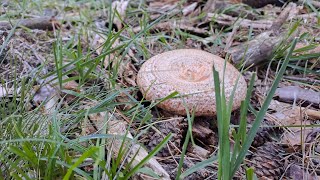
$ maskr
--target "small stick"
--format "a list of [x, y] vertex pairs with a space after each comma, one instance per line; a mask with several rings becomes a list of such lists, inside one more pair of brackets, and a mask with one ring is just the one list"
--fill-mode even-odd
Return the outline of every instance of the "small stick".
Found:
[[273, 22], [269, 20], [250, 20], [243, 18], [239, 18], [224, 14], [210, 13], [208, 13], [207, 18], [208, 20], [206, 21], [211, 21], [212, 18], [214, 18], [214, 21], [222, 25], [230, 26], [236, 23], [237, 21], [240, 27], [248, 28], [251, 27], [255, 29], [269, 29], [272, 25]]
[[235, 24], [233, 28], [231, 33], [229, 35], [226, 42], [226, 47], [225, 45], [224, 51], [227, 51], [231, 46], [234, 38], [234, 34], [235, 35], [237, 31], [239, 26], [236, 24]]
[[306, 77], [305, 78], [301, 77], [291, 76], [284, 76], [285, 79], [296, 81], [301, 81], [310, 83], [315, 84], [320, 84], [320, 80], [315, 79]]
[[270, 25], [269, 30], [260, 34], [250, 41], [244, 44], [230, 48], [227, 52], [230, 53], [233, 63], [238, 64], [238, 65], [244, 63], [244, 67], [251, 67], [259, 64], [265, 61], [269, 60], [273, 52], [273, 49], [281, 42], [283, 38], [280, 34], [279, 29], [288, 18], [289, 14], [292, 10], [296, 8], [296, 4], [290, 3], [282, 12], [277, 20], [276, 20]]
[[[180, 29], [192, 32], [199, 34], [208, 34], [208, 32], [207, 30], [195, 27], [194, 27], [191, 25], [184, 24], [184, 22], [171, 22], [167, 21], [169, 22], [162, 22], [155, 25], [150, 29], [153, 30], [167, 30]], [[139, 26], [133, 28], [133, 32], [137, 33], [144, 29]]]
[[19, 21], [13, 21], [13, 23], [6, 21], [0, 21], [0, 30], [8, 30], [12, 29], [17, 23], [17, 27], [26, 27], [30, 29], [50, 30], [53, 30], [54, 27], [59, 29], [60, 25], [54, 17], [39, 17], [41, 18], [37, 18], [23, 19]]
[[[320, 8], [320, 2], [319, 1], [309, 0], [308, 0], [310, 4], [317, 8]], [[305, 0], [300, 0], [298, 2], [301, 4], [303, 4], [307, 1]]]

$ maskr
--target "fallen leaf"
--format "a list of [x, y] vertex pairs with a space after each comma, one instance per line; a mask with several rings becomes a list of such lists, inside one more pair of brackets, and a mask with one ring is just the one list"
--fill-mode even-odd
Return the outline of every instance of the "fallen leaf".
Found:
[[[309, 54], [316, 53], [320, 53], [320, 44], [315, 44], [313, 48], [303, 52], [302, 54]], [[309, 45], [305, 43], [300, 42], [298, 43], [297, 44], [295, 48], [295, 50], [297, 50], [301, 48], [306, 48], [308, 45], [309, 47]]]
[[[102, 127], [107, 126], [107, 134], [115, 136], [114, 138], [109, 138], [107, 143], [106, 148], [111, 151], [113, 156], [117, 157], [121, 150], [127, 150], [128, 156], [125, 163], [130, 163], [130, 167], [133, 168], [145, 158], [149, 154], [144, 148], [140, 146], [140, 144], [130, 142], [134, 139], [130, 132], [127, 132], [128, 126], [127, 122], [122, 119], [115, 114], [108, 113], [108, 114], [104, 112], [96, 114], [90, 114], [89, 117], [97, 129], [105, 129]], [[168, 174], [159, 163], [156, 159], [152, 157], [144, 164], [153, 170], [157, 175], [161, 177], [165, 180], [169, 180], [170, 179]], [[125, 136], [126, 134], [127, 139], [121, 138], [117, 138], [116, 136]], [[98, 133], [103, 133], [105, 132], [99, 131]], [[125, 140], [125, 143], [122, 141]], [[139, 176], [138, 174], [135, 176]]]
[[4, 87], [0, 85], [0, 97], [5, 97], [8, 93], [6, 89], [5, 87], [4, 89]]
[[149, 7], [148, 5], [148, 10], [152, 12], [155, 11], [160, 13], [164, 13], [168, 11], [173, 10], [175, 7], [176, 9], [177, 3], [178, 5], [178, 0], [161, 0], [159, 1], [154, 1], [150, 2]]
[[288, 170], [287, 174], [288, 178], [292, 179], [293, 180], [300, 180], [305, 179], [312, 180], [316, 180], [318, 179], [316, 175], [315, 177], [315, 174], [312, 174], [307, 171], [303, 169], [304, 168], [296, 164], [291, 164]]
[[34, 85], [35, 96], [34, 94], [33, 100], [37, 106], [38, 105], [39, 105], [45, 101], [47, 101], [44, 107], [44, 113], [49, 113], [49, 114], [53, 112], [54, 108], [58, 101], [58, 94], [55, 88], [51, 87], [50, 85], [46, 85], [42, 86], [36, 85], [35, 87]]
[[118, 72], [122, 83], [124, 83], [130, 86], [136, 86], [137, 84], [136, 85], [137, 70], [131, 62], [132, 61], [122, 61], [120, 65], [119, 71]]
[[[283, 135], [281, 139], [281, 143], [286, 144], [290, 146], [290, 150], [292, 148], [296, 150], [300, 149], [301, 145], [306, 144], [306, 140], [309, 135], [312, 131], [312, 129], [310, 128], [301, 128], [297, 127], [295, 128], [290, 128], [290, 131], [286, 131]], [[307, 125], [311, 125], [308, 123], [304, 124]]]
[[183, 8], [182, 12], [184, 16], [186, 16], [193, 12], [197, 6], [199, 4], [196, 2], [193, 3]]
[[283, 103], [275, 100], [272, 100], [268, 108], [276, 112], [272, 113], [267, 113], [267, 114], [266, 118], [272, 121], [276, 121], [279, 125], [284, 126], [299, 126], [297, 127], [287, 127], [281, 139], [281, 143], [286, 144], [287, 144], [292, 148], [296, 150], [301, 147], [301, 145], [308, 142], [308, 138], [314, 130], [319, 129], [319, 128], [304, 127], [310, 125], [311, 125], [311, 121], [308, 119], [308, 115], [306, 113], [309, 109], [297, 107], [290, 104]]
[[[299, 117], [298, 120], [298, 122], [300, 118], [311, 120], [311, 119], [316, 120], [320, 119], [320, 111], [318, 110], [316, 110], [305, 107], [294, 106], [291, 104], [280, 102], [276, 100], [272, 100], [269, 106], [269, 109], [276, 111], [275, 116], [284, 122], [285, 122], [283, 117], [282, 119], [281, 116], [290, 117], [290, 116], [295, 117]], [[284, 123], [287, 124], [296, 124], [292, 122], [288, 122], [290, 123]]]
[[126, 14], [126, 10], [129, 3], [129, 0], [119, 0], [121, 1], [116, 1], [112, 2], [112, 9], [116, 10], [118, 13], [120, 17], [119, 18], [116, 14], [113, 21], [113, 23], [117, 26], [118, 30], [122, 29], [123, 25], [122, 24], [121, 18], [123, 20], [125, 18]]

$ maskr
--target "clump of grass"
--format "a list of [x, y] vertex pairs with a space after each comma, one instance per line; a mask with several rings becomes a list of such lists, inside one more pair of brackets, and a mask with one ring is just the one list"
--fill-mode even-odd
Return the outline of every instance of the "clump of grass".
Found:
[[[46, 84], [58, 85], [61, 91], [69, 95], [75, 96], [73, 103], [65, 105], [63, 96], [48, 114], [42, 112], [47, 101], [42, 102], [38, 107], [31, 111], [25, 107], [28, 102], [32, 102], [33, 94], [32, 87], [36, 80], [32, 79], [33, 83], [27, 82], [16, 73], [14, 84], [15, 89], [12, 97], [1, 98], [0, 107], [1, 118], [0, 127], [3, 131], [0, 135], [0, 179], [71, 179], [75, 178], [84, 179], [101, 179], [104, 175], [111, 179], [129, 179], [138, 172], [143, 172], [151, 176], [155, 176], [150, 169], [142, 168], [144, 164], [160, 150], [171, 138], [170, 134], [163, 139], [149, 154], [134, 167], [130, 167], [134, 158], [126, 165], [124, 160], [130, 150], [130, 144], [136, 143], [137, 138], [129, 139], [125, 136], [116, 137], [129, 145], [122, 148], [116, 158], [106, 150], [105, 143], [115, 136], [107, 134], [97, 134], [86, 136], [78, 136], [79, 130], [79, 124], [91, 114], [103, 112], [112, 112], [120, 104], [115, 99], [122, 93], [130, 95], [126, 91], [132, 91], [132, 88], [115, 89], [118, 82], [118, 69], [122, 60], [132, 44], [139, 40], [140, 36], [144, 35], [149, 28], [161, 20], [162, 16], [151, 24], [147, 24], [140, 33], [134, 34], [129, 38], [120, 35], [125, 28], [116, 32], [112, 32], [112, 23], [109, 27], [109, 31], [104, 32], [94, 31], [94, 33], [102, 33], [106, 37], [105, 42], [101, 45], [102, 51], [101, 55], [93, 56], [96, 50], [82, 49], [81, 39], [74, 38], [66, 42], [62, 41], [61, 33], [55, 32], [56, 40], [53, 44], [54, 70], [42, 77]], [[133, 101], [137, 106], [132, 111], [140, 110], [136, 116], [131, 116], [132, 120], [140, 119], [142, 123], [150, 121], [151, 117], [148, 109], [143, 108], [139, 101]], [[120, 60], [113, 65], [108, 67], [107, 72], [99, 70], [105, 58], [116, 51], [121, 53]], [[77, 81], [79, 85], [85, 91], [77, 92], [63, 89], [63, 84], [70, 81]], [[105, 90], [91, 82], [100, 78], [106, 78], [106, 85]], [[94, 105], [85, 110], [81, 105], [85, 102]], [[112, 46], [119, 38], [125, 39], [117, 46]], [[117, 14], [110, 11], [110, 21]], [[93, 170], [86, 171], [85, 168], [92, 166]], [[41, 74], [41, 67], [34, 74]], [[81, 35], [89, 36], [85, 30]], [[90, 81], [90, 87], [86, 85]], [[28, 4], [22, 3], [23, 7]], [[4, 45], [0, 50], [3, 51]]]
[[[230, 121], [233, 99], [234, 93], [236, 89], [236, 85], [234, 88], [229, 102], [227, 102], [224, 92], [224, 86], [221, 87], [218, 73], [214, 68], [214, 80], [216, 99], [218, 127], [219, 139], [219, 145], [218, 156], [213, 156], [210, 158], [197, 164], [180, 175], [179, 173], [178, 179], [182, 179], [201, 168], [210, 165], [218, 159], [218, 179], [232, 179], [235, 174], [242, 163], [260, 126], [260, 124], [264, 117], [278, 85], [281, 80], [291, 58], [294, 49], [297, 42], [297, 37], [291, 45], [289, 51], [286, 56], [267, 96], [261, 108], [257, 113], [256, 118], [247, 134], [247, 126], [246, 117], [249, 107], [250, 99], [254, 83], [254, 75], [252, 76], [247, 93], [246, 98], [241, 104], [240, 125], [236, 132], [231, 133], [235, 142], [232, 150], [229, 139], [230, 125]], [[254, 177], [251, 167], [247, 171], [247, 178], [249, 179]]]

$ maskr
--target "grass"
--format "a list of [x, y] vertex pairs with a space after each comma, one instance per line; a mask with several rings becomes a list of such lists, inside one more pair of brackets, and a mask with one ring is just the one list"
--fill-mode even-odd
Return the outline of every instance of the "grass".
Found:
[[[170, 140], [171, 136], [166, 136], [161, 143], [133, 168], [124, 164], [123, 158], [127, 156], [130, 146], [124, 146], [117, 157], [113, 157], [104, 147], [107, 141], [115, 137], [104, 133], [93, 135], [76, 137], [77, 127], [91, 114], [102, 112], [111, 112], [120, 104], [115, 101], [120, 93], [133, 90], [130, 88], [118, 90], [114, 89], [117, 84], [119, 63], [123, 60], [124, 55], [117, 64], [110, 65], [107, 86], [107, 91], [101, 89], [101, 84], [94, 82], [105, 76], [103, 71], [98, 71], [99, 67], [103, 64], [103, 60], [117, 51], [127, 51], [132, 44], [153, 25], [148, 23], [143, 31], [126, 40], [117, 47], [113, 46], [124, 29], [114, 34], [109, 28], [109, 32], [98, 32], [107, 37], [102, 45], [102, 53], [98, 56], [91, 58], [95, 50], [82, 49], [81, 38], [72, 38], [66, 43], [62, 41], [60, 32], [55, 32], [56, 40], [53, 44], [54, 65], [55, 70], [46, 74], [39, 74], [45, 82], [40, 88], [50, 83], [56, 84], [67, 95], [76, 96], [70, 105], [64, 106], [64, 97], [50, 110], [46, 109], [46, 105], [49, 101], [49, 98], [30, 112], [24, 102], [31, 102], [35, 94], [32, 93], [33, 84], [40, 80], [35, 77], [27, 82], [25, 78], [20, 78], [13, 65], [14, 93], [1, 98], [1, 126], [3, 130], [1, 135], [0, 162], [1, 171], [0, 178], [29, 179], [41, 178], [48, 179], [72, 179], [76, 178], [87, 179], [100, 179], [104, 174], [110, 179], [128, 179], [137, 172], [141, 171], [154, 176], [149, 170], [140, 168]], [[78, 81], [78, 89], [86, 89], [79, 92], [63, 89], [63, 85], [70, 81]], [[84, 110], [81, 106], [83, 102], [97, 104]], [[83, 167], [93, 164], [94, 171], [85, 171]], [[17, 4], [18, 8], [27, 6], [26, 0], [21, 4]], [[137, 101], [136, 111], [144, 111]], [[84, 31], [82, 35], [89, 36], [88, 31]], [[78, 76], [69, 77], [74, 71]], [[9, 82], [1, 82], [4, 87]], [[3, 51], [6, 44], [5, 42], [1, 51]], [[149, 116], [143, 121], [149, 121]], [[131, 159], [127, 164], [133, 164]], [[42, 72], [41, 66], [37, 71]], [[111, 157], [104, 159], [106, 155]], [[119, 138], [125, 140], [121, 135]], [[43, 110], [48, 113], [43, 114]], [[134, 138], [130, 143], [134, 143]], [[11, 35], [15, 32], [14, 28]], [[31, 76], [27, 73], [26, 77]]]
[[[71, 0], [62, 3], [62, 1], [48, 2], [40, 0], [32, 1], [25, 0], [12, 2], [8, 13], [0, 15], [3, 20], [23, 18], [29, 14], [41, 15], [45, 8], [56, 8], [60, 13], [77, 12], [79, 16], [71, 17], [65, 16], [74, 22], [76, 31], [69, 34], [72, 38], [64, 40], [65, 32], [57, 30], [51, 35], [52, 45], [52, 52], [44, 53], [46, 61], [29, 71], [21, 73], [20, 68], [27, 63], [32, 64], [26, 52], [21, 52], [26, 62], [21, 62], [21, 57], [14, 57], [7, 62], [6, 49], [14, 35], [19, 30], [14, 27], [5, 38], [0, 50], [0, 57], [6, 57], [0, 60], [0, 67], [9, 64], [10, 78], [0, 78], [0, 87], [6, 87], [6, 95], [0, 98], [0, 179], [100, 179], [104, 177], [111, 179], [131, 179], [138, 171], [155, 178], [159, 177], [149, 168], [143, 166], [148, 160], [156, 155], [170, 140], [171, 134], [166, 135], [160, 143], [143, 159], [133, 166], [133, 158], [128, 157], [133, 144], [139, 143], [138, 139], [154, 124], [152, 110], [158, 103], [177, 95], [176, 92], [148, 106], [143, 105], [146, 101], [136, 99], [137, 87], [128, 87], [122, 84], [119, 69], [123, 62], [127, 61], [130, 48], [134, 47], [138, 58], [147, 59], [158, 52], [184, 47], [186, 42], [191, 39], [195, 42], [210, 42], [215, 47], [224, 46], [223, 40], [227, 35], [228, 29], [212, 29], [216, 34], [216, 38], [211, 40], [176, 29], [170, 34], [162, 32], [150, 32], [151, 28], [163, 20], [178, 18], [176, 12], [163, 15], [150, 22], [150, 14], [143, 3], [132, 6], [128, 13], [129, 21], [125, 21], [123, 29], [117, 32], [113, 31], [113, 26], [111, 22], [103, 29], [94, 27], [94, 18], [98, 13], [108, 15], [109, 23], [120, 13], [112, 10], [110, 4], [89, 0], [82, 10], [79, 3]], [[225, 97], [224, 87], [220, 87], [218, 73], [214, 71], [217, 112], [219, 143], [218, 153], [188, 169], [183, 169], [188, 143], [194, 144], [192, 133], [192, 125], [195, 118], [192, 111], [187, 113], [188, 128], [177, 168], [176, 179], [183, 179], [198, 170], [218, 163], [218, 179], [231, 179], [241, 166], [267, 110], [274, 93], [284, 74], [289, 70], [296, 73], [318, 75], [320, 72], [315, 68], [320, 59], [311, 66], [301, 66], [301, 62], [306, 62], [311, 58], [319, 57], [318, 53], [311, 54], [291, 55], [295, 53], [302, 53], [316, 47], [312, 44], [306, 47], [294, 50], [297, 39], [292, 43], [279, 46], [274, 54], [274, 60], [279, 67], [278, 72], [263, 105], [256, 113], [256, 118], [249, 131], [246, 120], [247, 113], [252, 111], [250, 101], [255, 79], [251, 78], [246, 98], [241, 105], [240, 125], [235, 127], [230, 124], [232, 101], [228, 102]], [[125, 134], [115, 136], [107, 133], [108, 126], [99, 127], [92, 133], [86, 134], [84, 126], [92, 122], [89, 116], [104, 113], [108, 115], [100, 117], [103, 124], [107, 124], [109, 119], [108, 114], [114, 114], [115, 110], [124, 105], [132, 105], [132, 108], [120, 111], [129, 121]], [[50, 96], [38, 104], [32, 100], [39, 95], [35, 85], [40, 89], [49, 85], [57, 88], [56, 92], [62, 96], [57, 99]], [[95, 34], [103, 38], [103, 43], [93, 48], [86, 44]], [[112, 147], [107, 143], [122, 140], [121, 147], [117, 156], [112, 155]], [[131, 127], [137, 127], [141, 131], [135, 134], [133, 138], [126, 137]], [[301, 22], [293, 23], [287, 36], [290, 36], [297, 29]], [[77, 86], [73, 89], [65, 89], [63, 85], [76, 80]], [[255, 179], [254, 170], [249, 167], [246, 174], [247, 179]], [[142, 30], [136, 34], [130, 30], [133, 24], [141, 26]], [[311, 40], [313, 35], [303, 34], [299, 40]], [[235, 144], [232, 148], [229, 138], [230, 131]], [[117, 98], [125, 96], [127, 102], [119, 102]], [[104, 68], [104, 62], [108, 58], [109, 64]], [[98, 49], [102, 50], [100, 54], [96, 54]], [[210, 47], [209, 43], [205, 43], [205, 47]], [[149, 44], [152, 39], [156, 44]], [[195, 18], [201, 19], [203, 14]], [[118, 59], [111, 59], [115, 55]], [[234, 6], [226, 11], [233, 10]], [[215, 26], [213, 21], [210, 27]]]
[[[218, 179], [232, 179], [240, 166], [243, 162], [263, 119], [275, 92], [283, 76], [290, 60], [298, 39], [296, 38], [290, 46], [290, 48], [275, 79], [261, 108], [257, 113], [256, 118], [248, 133], [247, 130], [247, 113], [249, 109], [250, 98], [252, 93], [255, 79], [254, 80], [255, 75], [253, 74], [248, 87], [246, 98], [241, 104], [240, 124], [236, 132], [233, 132], [234, 145], [232, 151], [229, 139], [231, 110], [233, 102], [233, 98], [237, 85], [235, 86], [228, 102], [226, 101], [226, 97], [224, 91], [224, 86], [220, 87], [220, 84], [225, 84], [219, 81], [219, 73], [214, 69], [215, 92], [216, 96], [217, 112], [219, 139], [219, 147], [218, 156], [213, 156], [205, 161], [198, 163], [183, 174], [177, 179], [182, 179], [201, 168], [212, 164], [213, 162], [218, 161]], [[252, 168], [247, 168], [247, 179], [253, 179], [255, 176]], [[187, 133], [186, 143], [189, 140]], [[183, 152], [181, 156], [184, 156]]]

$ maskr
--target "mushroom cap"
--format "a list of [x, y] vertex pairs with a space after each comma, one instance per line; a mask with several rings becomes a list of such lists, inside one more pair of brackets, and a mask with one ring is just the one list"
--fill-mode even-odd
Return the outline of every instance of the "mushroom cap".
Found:
[[[215, 55], [201, 50], [189, 49], [180, 49], [159, 54], [146, 61], [141, 67], [138, 73], [137, 79], [137, 83], [146, 100], [154, 100], [163, 98], [171, 94], [172, 92], [177, 91], [181, 95], [177, 98], [172, 98], [159, 103], [157, 106], [168, 111], [181, 115], [186, 115], [186, 106], [190, 111], [194, 108], [196, 116], [214, 116], [216, 112], [215, 92], [214, 88], [213, 65], [219, 74], [220, 82], [222, 83], [225, 60]], [[241, 101], [245, 99], [247, 88], [247, 86], [244, 78], [237, 69], [227, 62], [226, 62], [224, 79], [226, 100], [229, 101], [229, 100], [238, 77], [239, 79], [235, 93], [233, 103], [233, 110], [237, 109], [241, 106]]]

